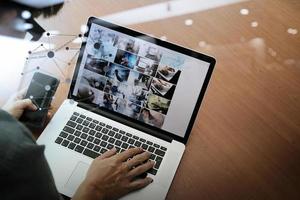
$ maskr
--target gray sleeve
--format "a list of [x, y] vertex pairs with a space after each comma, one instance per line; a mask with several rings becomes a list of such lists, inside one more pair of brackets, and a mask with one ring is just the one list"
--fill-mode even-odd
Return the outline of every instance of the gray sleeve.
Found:
[[44, 146], [40, 146], [36, 144], [29, 130], [5, 112], [0, 110], [0, 185], [1, 185], [0, 189], [1, 199], [9, 200], [30, 199], [36, 199], [50, 200], [62, 199], [56, 188], [54, 182], [50, 169], [44, 155]]

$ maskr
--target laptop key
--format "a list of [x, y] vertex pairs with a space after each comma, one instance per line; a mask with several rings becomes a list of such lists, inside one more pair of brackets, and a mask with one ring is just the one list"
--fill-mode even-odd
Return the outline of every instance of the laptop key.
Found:
[[150, 141], [145, 142], [149, 145], [152, 145], [154, 143]]
[[72, 142], [71, 142], [68, 147], [68, 148], [73, 150], [75, 148], [76, 144]]
[[128, 141], [129, 144], [134, 144], [134, 141], [131, 137]]
[[115, 138], [120, 139], [122, 135], [118, 133], [116, 133]]
[[83, 133], [82, 134], [80, 137], [83, 139], [86, 139], [87, 138], [87, 134]]
[[147, 150], [148, 146], [147, 144], [142, 144], [142, 148], [145, 150]]
[[128, 138], [127, 136], [123, 136], [121, 139], [122, 141], [127, 142]]
[[74, 122], [70, 120], [70, 121], [67, 122], [67, 125], [73, 128], [75, 128], [76, 125], [78, 125]]
[[87, 120], [86, 120], [82, 123], [84, 126], [88, 126], [90, 122]]
[[105, 126], [105, 123], [101, 122], [98, 123], [102, 126]]
[[80, 138], [76, 137], [74, 141], [75, 143], [79, 144], [81, 140]]
[[69, 143], [69, 141], [67, 140], [62, 140], [64, 141], [60, 144], [63, 146], [67, 147]]
[[115, 132], [113, 131], [109, 131], [108, 135], [110, 136], [114, 136], [115, 134]]
[[86, 127], [84, 127], [82, 131], [86, 133], [88, 133], [90, 129]]
[[115, 127], [113, 127], [113, 131], [119, 132], [119, 129]]
[[140, 141], [143, 143], [147, 142], [146, 141], [145, 139], [141, 138], [140, 137]]
[[79, 131], [75, 131], [74, 135], [76, 136], [80, 136], [81, 132]]
[[155, 160], [155, 164], [154, 168], [157, 169], [159, 168], [162, 161], [162, 158], [158, 156], [157, 156]]
[[161, 146], [161, 148], [160, 149], [164, 151], [168, 150], [167, 149], [166, 147]]
[[100, 140], [96, 138], [93, 143], [98, 145], [99, 143], [100, 145]]
[[101, 154], [105, 153], [107, 150], [108, 149], [102, 148], [100, 151]]
[[148, 149], [149, 152], [153, 153], [155, 149], [154, 147], [150, 146]]
[[70, 141], [73, 141], [75, 137], [76, 136], [70, 135], [66, 138]]
[[82, 114], [79, 116], [84, 119], [86, 118], [86, 116]]
[[122, 148], [127, 149], [129, 145], [127, 143], [123, 143], [121, 146]]
[[122, 142], [118, 140], [116, 140], [115, 145], [117, 146], [121, 146]]
[[152, 168], [148, 171], [147, 172], [153, 175], [156, 175], [157, 174], [157, 170]]
[[138, 147], [142, 146], [141, 145], [141, 142], [137, 141], [136, 141], [134, 145]]
[[92, 121], [92, 118], [88, 117], [87, 116], [86, 120], [91, 121]]
[[82, 140], [80, 144], [80, 145], [85, 146], [87, 145], [87, 141], [83, 140]]
[[120, 153], [121, 148], [119, 147], [115, 147], [117, 151], [117, 153]]
[[96, 124], [94, 123], [90, 123], [89, 127], [91, 128], [95, 128], [96, 126]]
[[154, 143], [154, 145], [153, 146], [157, 148], [161, 147], [159, 145]]
[[165, 152], [158, 149], [156, 149], [155, 152], [155, 154], [163, 157], [165, 154]]
[[107, 130], [108, 129], [112, 129], [112, 126], [108, 125], [106, 125]]
[[102, 127], [98, 125], [97, 125], [95, 129], [97, 131], [101, 131]]
[[83, 152], [83, 154], [90, 157], [94, 159], [98, 157], [100, 154], [97, 153], [91, 150], [87, 149], [86, 148]]
[[114, 146], [112, 144], [108, 144], [107, 147], [108, 149], [112, 149]]
[[91, 142], [94, 140], [94, 137], [90, 136], [89, 135], [87, 139], [90, 143]]
[[72, 121], [76, 121], [77, 117], [73, 115], [74, 116], [71, 116], [70, 120]]
[[63, 128], [63, 131], [73, 134], [75, 131], [76, 130], [70, 127], [66, 126]]
[[109, 137], [107, 135], [103, 135], [102, 138], [102, 140], [107, 141]]
[[100, 144], [101, 147], [106, 147], [107, 143], [108, 142], [102, 141]]
[[97, 132], [95, 136], [95, 137], [100, 138], [102, 137], [102, 134], [99, 132]]
[[65, 138], [69, 135], [68, 134], [62, 131], [59, 135], [60, 136], [64, 138]]
[[94, 124], [95, 123], [98, 124], [100, 122], [97, 120], [92, 120]]
[[105, 134], [107, 134], [109, 130], [105, 128], [103, 128], [101, 132]]
[[111, 137], [112, 138], [109, 138], [108, 142], [111, 143], [111, 144], [115, 142], [115, 139]]
[[55, 143], [60, 144], [63, 140], [63, 138], [59, 137], [55, 140]]
[[83, 128], [83, 126], [79, 124], [76, 126], [77, 131], [78, 130], [82, 130]]
[[155, 160], [155, 156], [156, 158], [155, 154], [151, 154], [150, 158], [148, 159], [153, 160]]
[[134, 135], [133, 138], [133, 139], [138, 140], [139, 138], [139, 137]]
[[98, 146], [96, 146], [92, 149], [96, 152], [99, 152], [101, 148]]
[[78, 116], [79, 116], [79, 113], [78, 112], [74, 112], [73, 115]]
[[120, 129], [119, 133], [123, 134], [127, 133], [125, 131], [121, 130]]
[[119, 132], [118, 131], [120, 130], [118, 128], [114, 127], [113, 126], [113, 131]]
[[93, 149], [94, 145], [95, 144], [89, 143], [88, 142], [87, 148], [92, 149]]
[[83, 150], [85, 148], [79, 145], [77, 145], [76, 144], [75, 151], [81, 153]]
[[83, 122], [83, 119], [81, 118], [79, 118], [75, 121], [80, 124]]
[[126, 135], [126, 136], [131, 137], [132, 137], [132, 134], [131, 134], [127, 132]]
[[89, 131], [89, 135], [90, 135], [94, 136], [96, 132], [95, 130], [91, 130]]

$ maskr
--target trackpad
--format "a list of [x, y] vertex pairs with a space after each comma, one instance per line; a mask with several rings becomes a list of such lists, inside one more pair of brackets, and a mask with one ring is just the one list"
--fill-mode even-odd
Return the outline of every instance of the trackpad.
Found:
[[65, 185], [65, 188], [70, 191], [75, 192], [83, 180], [85, 179], [87, 171], [88, 171], [89, 165], [83, 162], [78, 162], [72, 173], [67, 182]]

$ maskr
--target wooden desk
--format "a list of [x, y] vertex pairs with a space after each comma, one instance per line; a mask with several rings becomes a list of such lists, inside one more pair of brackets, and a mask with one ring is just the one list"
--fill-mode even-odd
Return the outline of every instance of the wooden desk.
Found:
[[[253, 0], [186, 14], [154, 21], [143, 22], [129, 26], [136, 29], [159, 37], [166, 36], [168, 40], [215, 56], [217, 60], [217, 65], [215, 70], [196, 121], [183, 158], [169, 192], [167, 199], [187, 199], [216, 200], [284, 199], [295, 200], [300, 198], [300, 59], [300, 2], [296, 0]], [[74, 0], [67, 3], [57, 17], [49, 19], [38, 19], [39, 23], [48, 30], [58, 30], [62, 33], [75, 33], [79, 32], [81, 24], [85, 24], [87, 18], [92, 15], [101, 16], [136, 8], [140, 9], [147, 5], [166, 2], [162, 0], [145, 1], [117, 0], [90, 0], [84, 1]], [[67, 86], [59, 90], [59, 98], [56, 105], [66, 96]], [[249, 15], [241, 15], [240, 10], [244, 8], [249, 9]], [[185, 25], [185, 19], [192, 19], [194, 23], [190, 26]], [[166, 5], [166, 12], [173, 7]], [[158, 14], [153, 11], [153, 16]]]

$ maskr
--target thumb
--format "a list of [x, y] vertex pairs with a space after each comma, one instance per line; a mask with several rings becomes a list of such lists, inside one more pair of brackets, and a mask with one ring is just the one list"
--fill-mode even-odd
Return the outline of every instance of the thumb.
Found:
[[28, 110], [26, 109], [34, 111], [38, 109], [37, 108], [30, 99], [24, 99], [19, 101], [19, 105], [22, 110]]

